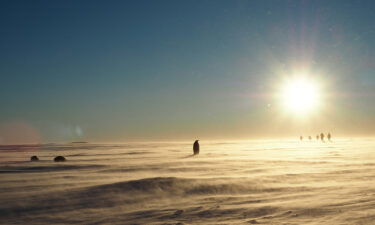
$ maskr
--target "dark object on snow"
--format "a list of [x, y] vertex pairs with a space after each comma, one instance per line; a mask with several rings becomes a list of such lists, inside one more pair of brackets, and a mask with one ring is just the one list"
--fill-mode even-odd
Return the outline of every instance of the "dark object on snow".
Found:
[[307, 137], [310, 139], [308, 140], [312, 140], [312, 137], [311, 136]]
[[54, 161], [57, 162], [62, 162], [66, 161], [65, 157], [61, 156], [58, 156], [54, 158]]
[[40, 159], [36, 156], [32, 156], [30, 159], [30, 161], [38, 161]]
[[324, 140], [324, 134], [322, 132], [320, 135], [320, 138], [323, 142]]
[[200, 148], [198, 141], [200, 140], [196, 140], [193, 145], [193, 149], [194, 155], [199, 154]]
[[330, 142], [331, 140], [331, 135], [332, 134], [328, 133], [327, 137]]
[[300, 140], [302, 141], [303, 140], [303, 136], [300, 136]]
[[176, 210], [174, 214], [172, 215], [176, 216], [180, 216], [184, 211], [185, 210]]

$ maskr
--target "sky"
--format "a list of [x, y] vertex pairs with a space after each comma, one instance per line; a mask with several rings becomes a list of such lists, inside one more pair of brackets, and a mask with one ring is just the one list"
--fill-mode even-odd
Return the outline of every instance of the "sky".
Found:
[[[232, 0], [190, 1], [84, 1], [0, 1], [0, 144], [17, 143], [37, 143], [73, 141], [116, 142], [139, 140], [169, 140], [274, 138], [290, 136], [311, 135], [321, 132], [331, 132], [334, 136], [351, 135], [375, 135], [375, 1], [350, 1], [344, 0], [318, 1], [277, 0], [241, 1]], [[302, 120], [284, 112], [280, 107], [275, 94], [285, 78], [301, 71], [316, 79], [322, 87], [322, 107]]]

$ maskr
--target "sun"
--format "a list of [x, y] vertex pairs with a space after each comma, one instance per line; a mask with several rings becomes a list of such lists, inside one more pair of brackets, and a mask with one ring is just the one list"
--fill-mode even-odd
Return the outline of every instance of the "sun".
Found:
[[320, 93], [319, 86], [316, 81], [312, 79], [305, 76], [296, 76], [291, 79], [287, 80], [282, 87], [281, 92], [281, 102], [285, 110], [298, 115], [305, 115], [309, 113], [313, 112], [317, 110], [320, 102]]

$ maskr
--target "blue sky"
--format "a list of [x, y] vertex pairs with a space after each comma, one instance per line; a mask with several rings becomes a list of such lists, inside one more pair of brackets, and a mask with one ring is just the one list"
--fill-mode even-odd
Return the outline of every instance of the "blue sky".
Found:
[[[0, 14], [0, 76], [1, 80], [0, 97], [0, 142], [29, 142], [35, 140], [42, 142], [80, 140], [103, 141], [154, 140], [164, 139], [229, 138], [277, 137], [280, 133], [287, 135], [330, 130], [339, 134], [374, 134], [375, 66], [375, 3], [371, 1], [266, 1], [229, 1], [1, 1]], [[272, 95], [281, 75], [290, 73], [297, 67], [306, 67], [313, 74], [318, 74], [327, 84], [329, 110], [315, 118], [311, 123], [295, 124], [291, 118], [279, 118]], [[17, 132], [21, 129], [29, 132]]]

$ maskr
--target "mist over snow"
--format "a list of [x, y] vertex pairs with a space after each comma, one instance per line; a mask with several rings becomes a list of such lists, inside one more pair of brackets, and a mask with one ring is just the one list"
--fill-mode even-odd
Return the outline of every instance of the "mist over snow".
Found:
[[[192, 156], [192, 143], [134, 143], [113, 145], [109, 144], [103, 145], [79, 143], [62, 145], [58, 144], [13, 146], [0, 146], [0, 174], [1, 178], [0, 193], [0, 224], [258, 224], [370, 224], [375, 218], [373, 206], [375, 202], [375, 191], [373, 184], [375, 173], [375, 139], [340, 139], [332, 142], [304, 141], [295, 141], [201, 142], [201, 155]], [[66, 157], [67, 161], [62, 163], [53, 163], [53, 158], [58, 155]], [[37, 155], [41, 161], [29, 162], [31, 155]]]

